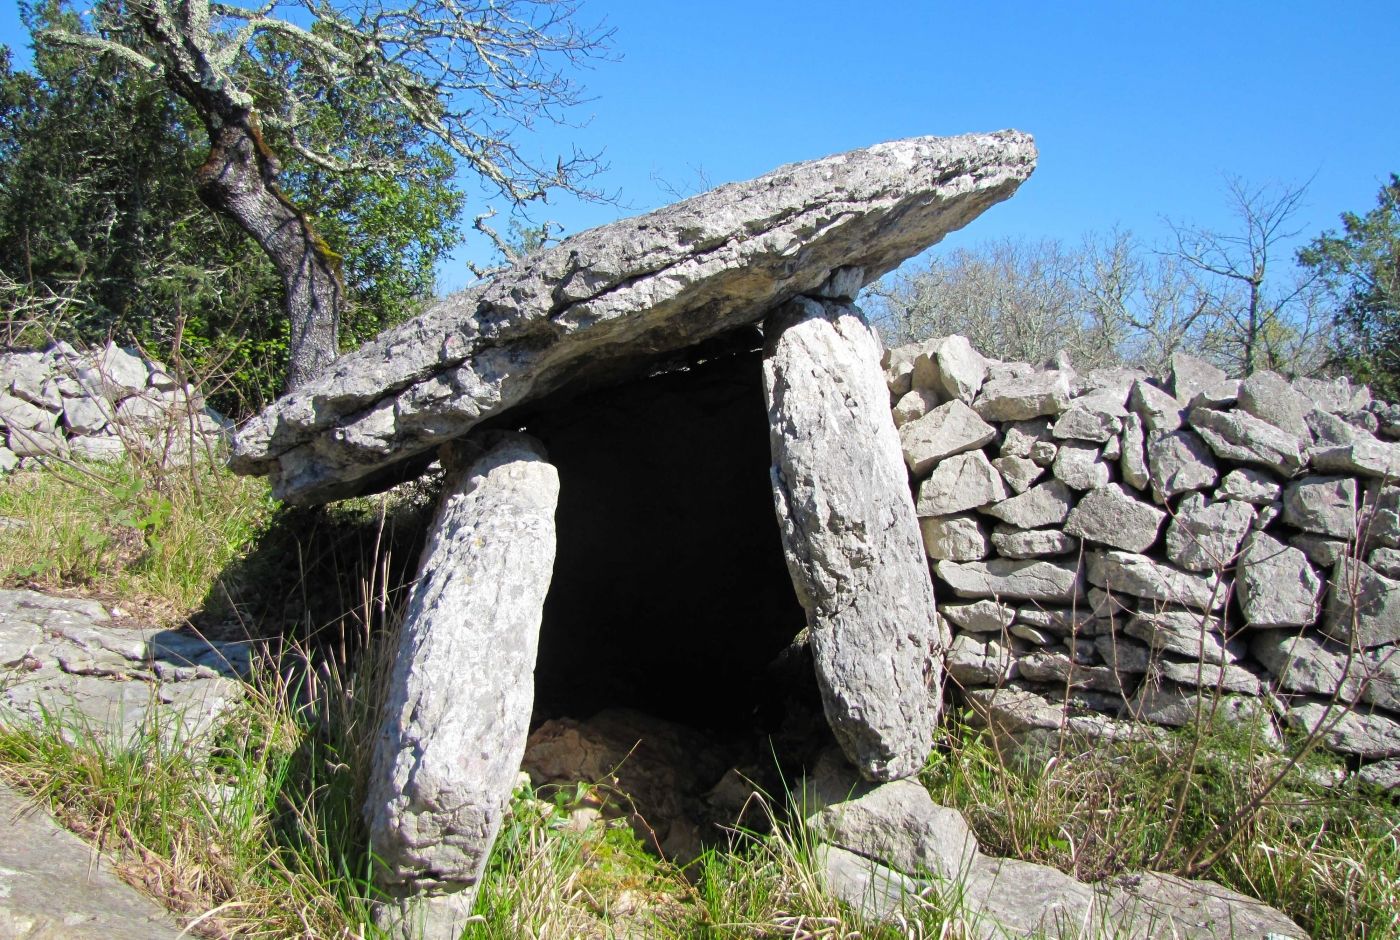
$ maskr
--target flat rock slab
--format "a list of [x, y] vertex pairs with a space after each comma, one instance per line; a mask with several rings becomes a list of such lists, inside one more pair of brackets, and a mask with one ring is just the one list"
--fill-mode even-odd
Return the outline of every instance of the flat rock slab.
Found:
[[185, 935], [173, 918], [154, 902], [120, 880], [93, 848], [6, 786], [0, 784], [0, 940], [174, 940]]
[[30, 591], [0, 590], [0, 722], [57, 723], [64, 735], [94, 736], [120, 744], [135, 742], [154, 730], [166, 742], [197, 742], [242, 695], [241, 677], [250, 672], [254, 647], [247, 643], [211, 643], [189, 634], [116, 622], [99, 601], [49, 596]]
[[877, 338], [854, 307], [802, 298], [774, 313], [765, 331], [764, 385], [768, 403], [774, 498], [785, 554], [798, 599], [807, 613], [813, 657], [826, 716], [843, 751], [868, 779], [890, 780], [918, 773], [931, 747], [941, 699], [941, 659], [949, 640], [935, 610], [932, 586], [898, 437], [890, 415]]
[[673, 353], [752, 322], [789, 298], [808, 293], [848, 297], [1011, 194], [1032, 172], [1037, 152], [1028, 134], [1004, 132], [948, 138], [912, 138], [779, 169], [753, 181], [730, 184], [661, 210], [579, 234], [481, 285], [457, 293], [335, 363], [309, 383], [275, 403], [245, 426], [236, 439], [232, 465], [238, 472], [270, 475], [275, 495], [290, 502], [315, 504], [383, 485], [391, 467], [465, 432], [482, 420], [562, 388], [616, 381], [644, 373]]

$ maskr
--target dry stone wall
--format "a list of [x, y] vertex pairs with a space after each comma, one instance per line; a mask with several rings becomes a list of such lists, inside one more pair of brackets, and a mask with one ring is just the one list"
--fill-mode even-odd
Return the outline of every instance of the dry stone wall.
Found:
[[1319, 732], [1327, 748], [1359, 759], [1364, 774], [1385, 785], [1400, 781], [1400, 409], [1341, 379], [1289, 381], [1269, 371], [1236, 381], [1202, 360], [1178, 354], [1164, 379], [1125, 368], [1078, 373], [1064, 360], [1048, 368], [985, 359], [960, 335], [889, 350], [883, 362], [941, 615], [953, 629], [948, 674], [981, 720], [1020, 738], [1068, 727], [1095, 734], [1132, 733], [1128, 718], [1171, 727], [1193, 722], [1201, 705], [1232, 720], [1261, 720], [1270, 735], [1284, 728]]
[[62, 341], [44, 350], [20, 350], [0, 353], [0, 472], [12, 471], [28, 458], [118, 459], [132, 449], [162, 460], [186, 460], [191, 451], [200, 452], [229, 433], [226, 421], [206, 407], [198, 394], [161, 363], [110, 343], [99, 349], [81, 351]]

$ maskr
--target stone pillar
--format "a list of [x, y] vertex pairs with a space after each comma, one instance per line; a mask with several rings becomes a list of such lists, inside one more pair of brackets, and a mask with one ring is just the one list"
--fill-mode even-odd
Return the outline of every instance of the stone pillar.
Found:
[[769, 410], [773, 492], [788, 565], [800, 602], [807, 612], [812, 650], [826, 715], [844, 753], [868, 779], [889, 780], [916, 774], [928, 754], [941, 705], [942, 658], [949, 639], [935, 609], [932, 585], [880, 362], [880, 344], [858, 309], [845, 304], [801, 297], [779, 308], [767, 318], [764, 378]]
[[401, 633], [375, 754], [365, 811], [381, 887], [398, 901], [381, 908], [381, 919], [402, 937], [457, 938], [470, 911], [476, 887], [518, 776], [533, 703], [533, 677], [543, 605], [550, 582], [556, 547], [554, 519], [558, 496], [558, 476], [539, 443], [521, 434], [498, 434], [444, 448], [448, 471], [441, 502], [425, 548]]

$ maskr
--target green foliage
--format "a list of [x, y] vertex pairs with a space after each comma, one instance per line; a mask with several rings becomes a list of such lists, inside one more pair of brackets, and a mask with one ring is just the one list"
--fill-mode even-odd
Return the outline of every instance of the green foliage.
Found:
[[1370, 383], [1379, 397], [1391, 401], [1400, 400], [1400, 176], [1393, 174], [1377, 195], [1377, 207], [1364, 215], [1342, 214], [1343, 233], [1325, 232], [1299, 254], [1300, 263], [1317, 271], [1337, 299], [1336, 321], [1338, 333], [1333, 349], [1335, 364], [1358, 381]]
[[[213, 407], [236, 417], [260, 407], [283, 388], [289, 331], [278, 276], [262, 251], [235, 225], [210, 211], [197, 196], [192, 177], [206, 146], [202, 124], [164, 87], [111, 56], [93, 57], [49, 42], [40, 32], [48, 26], [83, 29], [67, 9], [52, 2], [26, 12], [35, 42], [34, 74], [12, 71], [7, 51], [0, 55], [0, 309], [7, 317], [6, 341], [38, 345], [53, 337], [91, 344], [110, 336], [145, 347], [205, 380]], [[452, 185], [453, 163], [441, 148], [428, 146], [420, 132], [369, 107], [335, 110], [337, 86], [308, 97], [323, 108], [306, 132], [328, 141], [355, 138], [392, 153], [406, 169], [400, 176], [366, 172], [329, 173], [293, 156], [287, 160], [280, 184], [290, 200], [304, 209], [342, 263], [348, 304], [341, 336], [346, 347], [358, 345], [386, 326], [411, 316], [432, 292], [435, 264], [456, 244], [463, 197]]]

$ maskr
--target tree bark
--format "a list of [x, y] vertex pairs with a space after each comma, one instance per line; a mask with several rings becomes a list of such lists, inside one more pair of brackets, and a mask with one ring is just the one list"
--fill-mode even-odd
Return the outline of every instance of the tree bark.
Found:
[[211, 147], [208, 159], [195, 173], [201, 197], [213, 208], [229, 217], [253, 237], [278, 271], [284, 286], [284, 306], [290, 325], [287, 383], [289, 390], [301, 385], [337, 357], [339, 317], [343, 297], [338, 258], [314, 231], [309, 220], [284, 197], [275, 185], [278, 163], [263, 142], [252, 115], [245, 112], [232, 121], [224, 120], [209, 128]]

